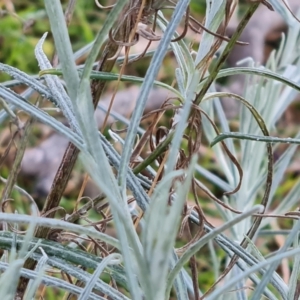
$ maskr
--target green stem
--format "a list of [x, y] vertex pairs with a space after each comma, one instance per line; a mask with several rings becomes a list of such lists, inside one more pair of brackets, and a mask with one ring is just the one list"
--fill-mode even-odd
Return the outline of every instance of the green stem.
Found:
[[213, 82], [216, 78], [220, 70], [224, 63], [227, 59], [231, 51], [235, 45], [244, 29], [250, 19], [258, 7], [261, 1], [257, 1], [251, 5], [243, 18], [239, 24], [237, 28], [232, 37], [226, 46], [222, 54], [219, 58], [215, 66], [208, 77], [203, 86], [201, 90], [197, 96], [195, 100], [195, 104], [199, 105]]
[[135, 175], [140, 173], [142, 171], [148, 166], [164, 152], [167, 148], [172, 140], [173, 136], [174, 136], [174, 132], [171, 132], [166, 138], [145, 160], [133, 169], [133, 172]]

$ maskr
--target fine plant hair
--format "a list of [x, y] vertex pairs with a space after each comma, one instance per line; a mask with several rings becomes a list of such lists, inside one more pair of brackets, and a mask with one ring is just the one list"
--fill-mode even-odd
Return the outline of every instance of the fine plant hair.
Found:
[[[205, 20], [200, 21], [193, 17], [189, 0], [119, 0], [110, 6], [104, 6], [96, 0], [97, 9], [107, 11], [107, 16], [92, 43], [73, 53], [68, 30], [76, 4], [75, 0], [69, 0], [64, 9], [59, 0], [44, 0], [59, 64], [54, 66], [42, 49], [48, 33], [42, 34], [34, 52], [41, 73], [32, 76], [12, 66], [0, 63], [0, 69], [15, 79], [0, 83], [0, 122], [5, 126], [7, 119], [13, 125], [11, 140], [1, 158], [1, 164], [15, 142], [17, 150], [7, 178], [2, 177], [0, 246], [1, 254], [0, 299], [34, 299], [52, 289], [64, 299], [148, 299], [221, 299], [222, 295], [231, 299], [299, 299], [300, 252], [298, 234], [300, 227], [298, 205], [300, 186], [298, 178], [278, 204], [277, 190], [285, 183], [285, 175], [300, 142], [300, 131], [294, 137], [278, 136], [278, 123], [300, 89], [300, 22], [296, 14], [290, 10], [285, 0], [247, 1], [240, 22], [231, 37], [226, 37], [226, 28], [237, 7], [237, 1], [206, 1]], [[48, 126], [68, 139], [69, 143], [49, 192], [41, 209], [27, 190], [17, 185], [20, 167], [33, 128], [37, 122]], [[288, 34], [283, 36], [279, 49], [271, 54], [265, 66], [260, 66], [249, 57], [244, 61], [247, 65], [221, 69], [235, 45], [247, 46], [239, 37], [259, 5], [264, 5], [280, 14], [288, 22]], [[114, 82], [117, 91], [121, 81], [140, 86], [138, 98], [130, 119], [126, 120], [126, 130], [118, 131], [108, 130], [107, 134], [97, 128], [94, 112], [108, 82]], [[74, 200], [74, 211], [60, 220], [57, 216], [62, 207], [63, 194], [77, 159], [102, 192], [82, 205]], [[152, 123], [143, 129], [143, 114], [150, 91], [156, 85], [169, 91], [170, 97], [160, 108], [150, 113]], [[241, 94], [216, 90], [216, 81], [222, 77], [245, 75], [245, 84]], [[165, 83], [157, 79], [165, 57], [170, 52], [177, 64], [172, 71], [173, 85]], [[124, 75], [125, 66], [146, 57], [152, 57], [144, 77]], [[265, 253], [256, 242], [262, 236], [273, 236], [284, 235], [284, 240], [277, 251]], [[30, 202], [30, 213], [10, 213], [5, 210], [16, 192]], [[223, 107], [222, 99], [233, 98], [241, 104], [234, 128]], [[202, 281], [199, 271], [202, 256], [207, 257], [209, 252], [209, 286]], [[146, 39], [148, 44], [142, 53], [133, 55], [128, 52], [141, 38]], [[291, 273], [286, 284], [277, 267], [286, 264], [287, 257], [291, 262]], [[43, 108], [51, 104], [65, 116], [63, 122]], [[167, 110], [172, 112], [168, 128], [160, 126], [159, 120], [167, 115]], [[278, 221], [283, 219], [292, 224], [288, 230], [278, 230]], [[218, 173], [213, 172], [204, 162], [212, 157]], [[208, 200], [218, 218], [212, 219], [205, 206]], [[190, 31], [197, 37], [199, 44], [190, 44], [188, 35]], [[13, 88], [21, 83], [28, 88], [21, 93], [16, 93]], [[84, 65], [76, 66], [75, 60], [86, 56]], [[148, 49], [153, 41], [160, 42], [154, 52]], [[187, 237], [183, 245], [178, 243], [184, 232]], [[283, 152], [278, 150], [281, 143], [288, 145]], [[112, 111], [109, 106], [103, 128]], [[211, 187], [223, 194], [217, 197]], [[25, 122], [19, 111], [26, 115]], [[204, 144], [205, 151], [198, 154]], [[281, 155], [274, 160], [277, 151]]]

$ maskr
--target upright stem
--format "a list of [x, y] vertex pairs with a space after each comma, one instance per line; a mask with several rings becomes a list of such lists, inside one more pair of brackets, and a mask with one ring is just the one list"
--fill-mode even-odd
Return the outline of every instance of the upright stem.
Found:
[[252, 4], [247, 11], [231, 38], [218, 60], [215, 66], [211, 71], [203, 86], [203, 87], [197, 96], [195, 100], [195, 105], [199, 105], [211, 85], [216, 78], [225, 61], [226, 61], [231, 51], [235, 45], [244, 29], [252, 16], [258, 7], [261, 1], [257, 1]]

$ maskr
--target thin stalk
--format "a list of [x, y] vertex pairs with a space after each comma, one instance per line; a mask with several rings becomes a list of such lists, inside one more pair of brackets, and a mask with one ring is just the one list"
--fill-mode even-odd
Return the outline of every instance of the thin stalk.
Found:
[[1, 201], [2, 205], [4, 201], [10, 197], [13, 188], [17, 180], [18, 172], [19, 174], [21, 164], [27, 144], [28, 140], [28, 137], [31, 131], [32, 125], [35, 119], [31, 118], [26, 122], [26, 123], [25, 127], [19, 129], [21, 134], [21, 138], [17, 149], [15, 158], [8, 177], [4, 188], [2, 192]]
[[226, 46], [223, 52], [219, 58], [215, 66], [210, 73], [210, 74], [203, 85], [202, 89], [201, 90], [197, 96], [195, 100], [195, 104], [199, 105], [211, 85], [216, 78], [220, 70], [224, 63], [227, 59], [229, 55], [239, 38], [244, 29], [252, 16], [258, 7], [261, 1], [257, 1], [250, 5], [250, 6], [237, 28], [232, 37]]

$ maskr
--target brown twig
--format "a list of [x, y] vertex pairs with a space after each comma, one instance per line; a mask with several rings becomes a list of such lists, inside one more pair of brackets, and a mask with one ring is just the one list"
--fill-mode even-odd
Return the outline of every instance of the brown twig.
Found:
[[[17, 180], [17, 177], [19, 173], [22, 160], [27, 145], [28, 139], [28, 135], [30, 134], [32, 126], [34, 120], [35, 119], [32, 118], [28, 119], [24, 127], [18, 129], [19, 132], [18, 132], [21, 136], [20, 142], [17, 148], [14, 160], [13, 165], [9, 173], [9, 175], [4, 188], [2, 191], [1, 196], [1, 203], [4, 203], [10, 196], [13, 188]], [[16, 133], [14, 133], [12, 139], [16, 136]]]

